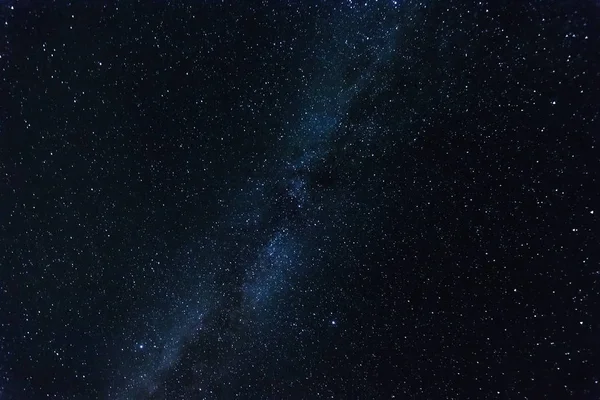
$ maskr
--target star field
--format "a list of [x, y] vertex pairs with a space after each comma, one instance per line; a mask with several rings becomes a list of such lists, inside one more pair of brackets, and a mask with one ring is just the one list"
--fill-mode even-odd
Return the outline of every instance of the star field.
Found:
[[475, 1], [213, 2], [209, 1], [77, 2], [0, 1], [0, 399], [539, 399], [590, 399], [600, 397], [600, 227], [598, 221], [600, 202], [598, 136], [600, 129], [600, 9], [596, 1]]

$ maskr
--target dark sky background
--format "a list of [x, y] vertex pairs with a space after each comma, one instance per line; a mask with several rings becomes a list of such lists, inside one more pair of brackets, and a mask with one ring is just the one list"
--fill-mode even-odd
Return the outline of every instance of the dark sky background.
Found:
[[56, 2], [34, 0], [0, 4], [0, 400], [74, 399], [600, 399], [600, 153], [600, 7], [596, 1], [468, 1], [268, 2]]

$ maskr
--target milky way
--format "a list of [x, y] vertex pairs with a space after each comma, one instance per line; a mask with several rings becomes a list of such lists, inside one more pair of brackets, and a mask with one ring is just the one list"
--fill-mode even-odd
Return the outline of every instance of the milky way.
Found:
[[[341, 143], [353, 139], [364, 142], [370, 139], [360, 131], [369, 131], [365, 125], [359, 123], [353, 138], [343, 137], [349, 109], [359, 94], [375, 81], [378, 68], [391, 57], [398, 27], [390, 21], [392, 15], [383, 16], [365, 7], [334, 12], [322, 21], [317, 29], [326, 45], [315, 52], [316, 71], [309, 77], [308, 88], [302, 89], [302, 97], [292, 106], [296, 111], [288, 126], [281, 132], [281, 142], [274, 154], [267, 155], [270, 165], [268, 176], [255, 179], [238, 190], [243, 193], [255, 193], [256, 198], [234, 199], [228, 206], [232, 213], [225, 216], [225, 240], [233, 241], [232, 248], [239, 245], [236, 241], [240, 227], [229, 221], [241, 221], [251, 235], [264, 238], [263, 243], [248, 245], [246, 255], [232, 260], [215, 262], [211, 267], [228, 275], [235, 270], [233, 281], [220, 288], [199, 288], [199, 292], [210, 290], [218, 293], [198, 301], [194, 311], [177, 317], [177, 324], [184, 327], [173, 331], [169, 328], [151, 326], [150, 330], [159, 334], [152, 342], [164, 343], [132, 375], [119, 397], [131, 398], [134, 393], [158, 394], [164, 385], [169, 385], [170, 372], [186, 362], [186, 351], [201, 352], [214, 346], [215, 337], [202, 335], [202, 330], [216, 331], [216, 342], [225, 341], [230, 348], [223, 351], [217, 364], [210, 363], [194, 365], [194, 375], [202, 381], [203, 376], [213, 374], [215, 366], [222, 371], [214, 379], [233, 379], [227, 368], [252, 369], [252, 364], [243, 360], [243, 353], [272, 345], [270, 331], [279, 330], [282, 317], [269, 315], [279, 308], [272, 303], [285, 301], [286, 296], [303, 296], [291, 291], [295, 284], [313, 268], [323, 268], [319, 255], [313, 250], [323, 243], [325, 230], [335, 230], [336, 221], [322, 211], [325, 202], [337, 202], [338, 212], [345, 213], [344, 199], [335, 193], [327, 194], [325, 201], [315, 197], [314, 171], [324, 168], [332, 151]], [[342, 74], [357, 60], [362, 63], [350, 80]], [[199, 276], [203, 279], [207, 269], [201, 266]], [[241, 337], [245, 337], [246, 343], [237, 344]], [[216, 233], [206, 232], [207, 238]], [[164, 395], [174, 392], [171, 387]]]
[[598, 322], [598, 172], [600, 11], [594, 1], [536, 1], [497, 5], [490, 2], [387, 1], [328, 3], [264, 2], [260, 5], [206, 2], [103, 4], [92, 2], [42, 4], [34, 1], [1, 3], [0, 91], [9, 105], [0, 109], [0, 399], [337, 399], [548, 398], [592, 398], [600, 393]]

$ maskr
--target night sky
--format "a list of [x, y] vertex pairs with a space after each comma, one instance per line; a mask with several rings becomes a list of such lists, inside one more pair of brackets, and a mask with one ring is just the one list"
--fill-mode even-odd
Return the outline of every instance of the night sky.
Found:
[[0, 400], [85, 399], [600, 399], [600, 4], [595, 0], [467, 1], [212, 1], [1, 1], [0, 8]]

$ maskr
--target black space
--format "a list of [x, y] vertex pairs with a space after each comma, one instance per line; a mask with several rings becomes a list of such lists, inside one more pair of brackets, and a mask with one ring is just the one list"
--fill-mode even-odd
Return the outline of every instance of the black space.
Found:
[[163, 1], [0, 1], [0, 400], [85, 399], [600, 399], [600, 153], [600, 4], [596, 1], [433, 1], [303, 2]]

